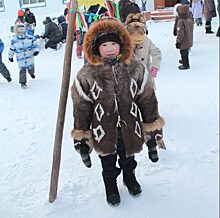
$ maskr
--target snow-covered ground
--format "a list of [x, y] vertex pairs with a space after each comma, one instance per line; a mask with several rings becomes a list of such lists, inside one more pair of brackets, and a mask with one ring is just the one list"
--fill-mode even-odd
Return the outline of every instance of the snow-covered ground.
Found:
[[[100, 161], [95, 152], [91, 155], [93, 166], [89, 169], [84, 166], [78, 153], [74, 150], [70, 133], [73, 124], [71, 99], [69, 94], [68, 100], [63, 141], [61, 165], [57, 200], [51, 204], [48, 200], [55, 130], [61, 83], [65, 46], [56, 51], [42, 49], [40, 53], [36, 58], [36, 79], [34, 80], [28, 77], [28, 89], [22, 90], [18, 82], [18, 68], [16, 62], [12, 63], [8, 61], [7, 56], [11, 35], [9, 26], [14, 22], [11, 20], [2, 20], [1, 25], [1, 38], [5, 44], [3, 59], [11, 73], [13, 81], [9, 84], [0, 74], [0, 197], [0, 218], [88, 218], [120, 218], [124, 217], [131, 218], [135, 217], [142, 218], [218, 218], [219, 190], [218, 186], [219, 144], [219, 38], [204, 33], [204, 27], [194, 27], [194, 45], [190, 54], [191, 69], [186, 71], [178, 70], [179, 51], [175, 47], [175, 39], [172, 34], [173, 22], [148, 23], [149, 36], [157, 46], [161, 48], [163, 56], [162, 65], [156, 81], [160, 112], [167, 122], [164, 128], [164, 134], [167, 150], [159, 150], [160, 161], [154, 164], [149, 161], [146, 148], [135, 157], [138, 162], [136, 174], [143, 190], [141, 196], [137, 198], [131, 197], [122, 182], [122, 176], [118, 176], [118, 184], [121, 197], [121, 204], [117, 207], [111, 207], [106, 203], [104, 187], [101, 175]], [[84, 62], [76, 58], [74, 45], [71, 82]], [[43, 29], [42, 20], [45, 18], [38, 15], [39, 23], [37, 34]], [[217, 32], [218, 20], [217, 18], [213, 20], [213, 30]]]

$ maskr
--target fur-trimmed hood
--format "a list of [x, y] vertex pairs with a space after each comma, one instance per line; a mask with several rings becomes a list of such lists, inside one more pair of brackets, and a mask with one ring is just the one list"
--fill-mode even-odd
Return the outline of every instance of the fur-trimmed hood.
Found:
[[176, 18], [178, 15], [177, 8], [182, 5], [179, 3], [178, 3], [174, 5], [173, 12]]
[[103, 61], [102, 57], [94, 52], [94, 42], [98, 35], [99, 36], [101, 33], [106, 32], [117, 32], [120, 38], [122, 43], [123, 43], [121, 47], [120, 58], [124, 63], [129, 64], [132, 56], [132, 45], [129, 33], [127, 31], [122, 23], [114, 18], [103, 18], [101, 19], [96, 21], [92, 23], [88, 31], [85, 35], [83, 45], [84, 55], [85, 53], [86, 58], [90, 64], [95, 65], [99, 65], [103, 63]]
[[179, 17], [179, 18], [184, 19], [188, 18], [189, 16], [189, 6], [187, 5], [180, 5], [177, 9], [177, 10]]

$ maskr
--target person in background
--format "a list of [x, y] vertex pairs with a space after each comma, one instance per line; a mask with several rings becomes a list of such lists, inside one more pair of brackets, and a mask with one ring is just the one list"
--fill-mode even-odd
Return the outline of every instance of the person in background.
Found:
[[68, 21], [67, 17], [69, 12], [69, 10], [70, 9], [66, 8], [64, 9], [64, 13], [63, 13], [66, 21]]
[[[189, 1], [187, 0], [177, 0], [177, 3], [175, 4], [173, 9], [175, 17], [175, 20], [173, 28], [173, 35], [176, 36], [177, 34], [177, 25], [179, 17], [177, 12], [177, 8], [181, 5], [188, 5], [189, 7]], [[189, 10], [189, 15], [188, 15], [191, 20], [192, 18], [192, 22], [194, 22], [194, 20], [193, 15], [191, 10]]]
[[24, 19], [27, 31], [29, 31], [29, 34], [34, 35], [34, 31], [36, 26], [36, 20], [35, 16], [32, 12], [31, 13], [29, 8], [28, 8], [25, 9]]
[[20, 82], [22, 88], [26, 88], [27, 86], [27, 78], [26, 73], [28, 72], [33, 80], [35, 77], [35, 73], [34, 56], [37, 56], [39, 53], [39, 47], [36, 40], [33, 36], [26, 34], [26, 28], [24, 24], [22, 23], [17, 23], [15, 26], [15, 33], [16, 35], [12, 38], [9, 51], [8, 54], [9, 61], [13, 62], [13, 57], [15, 53], [16, 57], [19, 69], [20, 69], [19, 74], [19, 84]]
[[192, 12], [194, 20], [197, 25], [198, 26], [202, 26], [202, 18], [203, 4], [201, 0], [192, 0]]
[[45, 45], [45, 49], [50, 48], [54, 49], [58, 49], [58, 45], [62, 40], [62, 34], [58, 26], [54, 21], [53, 23], [50, 17], [46, 17], [43, 23], [45, 26], [45, 33], [40, 37], [44, 39], [46, 39], [44, 38], [49, 39], [48, 40]]
[[212, 23], [212, 18], [217, 16], [216, 11], [215, 4], [214, 0], [205, 0], [204, 3], [204, 17], [206, 22], [205, 23], [205, 33], [208, 34], [213, 34], [214, 32], [212, 30], [211, 21]]
[[15, 24], [18, 23], [25, 23], [24, 16], [25, 12], [22, 10], [18, 10], [17, 15], [18, 15], [16, 20], [15, 23]]
[[36, 20], [35, 16], [32, 12], [31, 13], [29, 8], [28, 8], [26, 8], [25, 11], [24, 18], [25, 22], [34, 26], [35, 28], [36, 24]]
[[68, 25], [66, 21], [64, 16], [62, 15], [57, 18], [58, 24], [58, 28], [59, 26], [60, 31], [62, 34], [62, 42], [65, 43], [66, 41], [67, 31]]
[[2, 60], [2, 55], [4, 48], [4, 44], [1, 39], [0, 37], [0, 72], [5, 79], [9, 82], [11, 82], [12, 79], [11, 78], [9, 71], [5, 65]]
[[75, 27], [76, 31], [76, 44], [77, 42], [76, 49], [76, 55], [80, 60], [82, 57], [82, 53], [83, 49], [82, 48], [84, 36], [86, 32], [88, 29], [87, 23], [86, 23], [84, 14], [86, 13], [86, 9], [84, 5], [83, 4], [80, 8], [79, 6], [78, 13], [76, 15], [76, 23]]
[[180, 65], [179, 68], [181, 70], [185, 70], [190, 68], [189, 61], [189, 49], [192, 47], [193, 43], [193, 22], [191, 18], [189, 18], [189, 6], [187, 5], [179, 5], [177, 8], [178, 17], [179, 17], [177, 25], [176, 47], [178, 49], [180, 49], [181, 58], [180, 63], [182, 63], [181, 67]]
[[120, 20], [124, 23], [126, 20], [126, 16], [127, 18], [128, 14], [133, 13], [140, 13], [141, 11], [139, 7], [136, 3], [134, 3], [129, 0], [120, 0], [119, 3], [119, 8]]
[[[102, 175], [105, 187], [107, 203], [113, 206], [120, 205], [120, 196], [117, 184], [117, 178], [122, 170], [124, 184], [131, 196], [139, 196], [142, 191], [141, 187], [136, 178], [134, 169], [138, 166], [134, 155], [142, 150], [144, 142], [156, 137], [157, 134], [161, 133], [164, 122], [163, 118], [159, 115], [157, 99], [151, 82], [147, 78], [143, 64], [132, 58], [132, 45], [130, 37], [123, 24], [115, 18], [102, 18], [92, 23], [85, 35], [83, 46], [84, 53], [88, 61], [79, 71], [73, 83], [71, 90], [73, 102], [74, 128], [71, 134], [74, 140], [74, 147], [80, 154], [83, 162], [87, 167], [91, 167], [91, 160], [89, 155], [94, 147], [101, 161], [102, 171]], [[116, 167], [117, 158], [120, 169]]]

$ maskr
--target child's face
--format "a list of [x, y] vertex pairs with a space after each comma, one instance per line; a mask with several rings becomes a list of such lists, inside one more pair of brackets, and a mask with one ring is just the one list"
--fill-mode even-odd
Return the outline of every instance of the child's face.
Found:
[[99, 52], [102, 57], [107, 58], [112, 58], [118, 55], [119, 55], [120, 51], [120, 45], [118, 43], [109, 41], [110, 42], [106, 42], [100, 45], [99, 48]]

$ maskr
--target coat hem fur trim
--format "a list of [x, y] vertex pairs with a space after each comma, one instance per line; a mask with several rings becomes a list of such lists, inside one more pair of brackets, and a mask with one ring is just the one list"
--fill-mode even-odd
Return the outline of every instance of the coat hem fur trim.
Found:
[[71, 135], [73, 139], [78, 140], [86, 139], [89, 141], [86, 141], [86, 143], [90, 148], [90, 152], [89, 152], [90, 154], [93, 149], [93, 144], [92, 131], [90, 130], [86, 131], [73, 129], [71, 132]]

